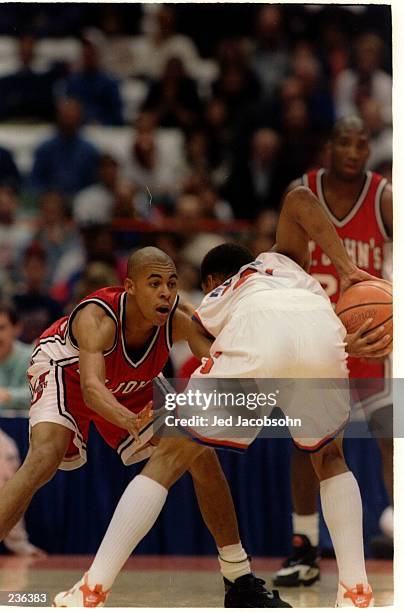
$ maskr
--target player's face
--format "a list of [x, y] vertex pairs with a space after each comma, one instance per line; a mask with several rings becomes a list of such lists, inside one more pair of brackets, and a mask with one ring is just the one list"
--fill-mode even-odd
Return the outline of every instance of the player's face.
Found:
[[14, 341], [17, 336], [18, 331], [17, 326], [13, 325], [6, 313], [0, 313], [0, 362], [7, 358], [11, 351], [13, 346]]
[[368, 137], [365, 133], [354, 130], [345, 129], [339, 132], [334, 139], [331, 146], [331, 167], [338, 177], [344, 180], [354, 180], [360, 177], [364, 173], [366, 162], [370, 154]]
[[128, 278], [125, 281], [125, 289], [136, 301], [137, 306], [145, 320], [154, 326], [162, 326], [167, 320], [177, 295], [178, 287], [178, 279], [175, 267], [171, 264], [163, 264], [157, 263], [146, 265], [137, 272], [134, 279]]

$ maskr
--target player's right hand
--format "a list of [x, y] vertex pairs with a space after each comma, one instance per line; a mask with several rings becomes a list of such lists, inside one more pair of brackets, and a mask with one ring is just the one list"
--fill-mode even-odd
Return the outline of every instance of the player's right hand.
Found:
[[347, 290], [351, 286], [357, 283], [364, 281], [375, 280], [380, 281], [380, 278], [373, 276], [361, 269], [355, 266], [353, 266], [349, 273], [340, 275], [340, 290], [341, 294]]
[[139, 440], [139, 432], [152, 420], [153, 416], [153, 403], [151, 400], [140, 412], [136, 414], [130, 413], [125, 422], [124, 428], [133, 436], [135, 440]]
[[383, 358], [389, 355], [392, 349], [391, 336], [385, 333], [385, 329], [383, 325], [371, 332], [368, 332], [372, 325], [373, 319], [369, 318], [355, 333], [347, 334], [345, 340], [347, 344], [346, 349], [349, 356], [370, 359], [378, 359]]

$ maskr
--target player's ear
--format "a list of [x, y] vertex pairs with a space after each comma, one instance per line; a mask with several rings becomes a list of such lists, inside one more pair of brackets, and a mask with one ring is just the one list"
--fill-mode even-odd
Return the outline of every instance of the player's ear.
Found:
[[134, 285], [133, 280], [127, 277], [126, 277], [124, 281], [124, 288], [127, 293], [131, 295], [134, 295], [135, 293], [135, 289]]
[[205, 295], [209, 293], [213, 290], [213, 279], [212, 275], [207, 275], [207, 276], [203, 282], [201, 284], [203, 292]]

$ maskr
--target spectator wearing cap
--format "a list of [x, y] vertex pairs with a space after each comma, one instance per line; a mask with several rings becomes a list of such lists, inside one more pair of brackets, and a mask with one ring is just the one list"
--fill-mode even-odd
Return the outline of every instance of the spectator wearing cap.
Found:
[[56, 190], [65, 195], [71, 196], [87, 186], [95, 182], [97, 174], [97, 167], [99, 155], [95, 147], [80, 135], [83, 116], [81, 103], [73, 98], [67, 98], [59, 101], [57, 108], [57, 125], [54, 135], [39, 145], [34, 155], [34, 162], [30, 182], [32, 190], [39, 194], [49, 190]]

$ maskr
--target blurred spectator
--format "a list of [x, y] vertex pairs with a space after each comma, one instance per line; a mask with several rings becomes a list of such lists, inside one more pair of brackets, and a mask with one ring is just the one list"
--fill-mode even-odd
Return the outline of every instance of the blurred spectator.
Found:
[[382, 162], [377, 166], [375, 167], [374, 171], [380, 174], [388, 180], [388, 182], [392, 183], [393, 178], [392, 169], [392, 159], [388, 160], [386, 158], [386, 160]]
[[14, 294], [13, 299], [19, 314], [21, 325], [20, 340], [27, 343], [31, 343], [35, 341], [47, 327], [63, 314], [60, 305], [48, 295], [48, 291], [46, 286], [46, 282], [48, 275], [48, 266], [44, 249], [40, 246], [36, 244], [32, 244], [25, 252], [22, 268], [23, 280], [22, 287]]
[[[139, 206], [144, 206], [152, 204], [165, 204], [167, 200], [176, 197], [185, 167], [181, 152], [170, 149], [169, 153], [163, 149], [159, 142], [156, 129], [155, 118], [151, 113], [142, 113], [137, 119], [133, 142], [123, 168], [123, 175], [130, 182], [138, 186], [139, 190], [137, 201]], [[150, 203], [150, 193], [152, 201]]]
[[184, 130], [187, 129], [195, 124], [201, 112], [201, 104], [194, 80], [185, 74], [184, 65], [181, 59], [177, 57], [170, 57], [167, 61], [160, 79], [152, 84], [142, 108], [154, 112], [158, 125], [162, 127], [176, 127]]
[[336, 78], [340, 73], [348, 68], [349, 60], [349, 46], [347, 33], [340, 24], [330, 22], [323, 25], [320, 32], [321, 38], [319, 48], [321, 55], [325, 60], [327, 71], [331, 78], [332, 86]]
[[48, 268], [47, 286], [52, 286], [58, 277], [60, 268], [63, 264], [63, 259], [75, 260], [80, 249], [80, 238], [77, 230], [68, 217], [66, 204], [61, 194], [55, 191], [51, 191], [43, 194], [40, 199], [39, 204], [40, 213], [38, 219], [38, 226], [34, 237], [34, 241], [42, 246], [46, 254], [46, 260], [53, 263]]
[[[9, 186], [0, 186], [0, 268], [6, 275], [6, 282], [16, 281], [17, 276], [18, 266], [22, 253], [32, 238], [33, 233], [26, 223], [17, 219], [17, 212], [19, 204], [16, 193]], [[5, 292], [10, 291], [12, 287], [3, 285], [0, 291]]]
[[[0, 302], [0, 414], [4, 409], [27, 411], [30, 405], [31, 395], [26, 373], [31, 357], [32, 347], [17, 340], [19, 332], [19, 326], [17, 314], [12, 305], [6, 302]], [[13, 439], [0, 429], [0, 490], [15, 473], [20, 465], [20, 458], [18, 449]], [[45, 553], [30, 543], [23, 519], [21, 519], [4, 540], [5, 547], [15, 554], [37, 557], [44, 557]]]
[[136, 67], [136, 74], [153, 79], [160, 79], [169, 58], [176, 57], [180, 59], [185, 67], [186, 73], [191, 76], [195, 75], [200, 58], [196, 47], [190, 37], [176, 32], [176, 17], [175, 13], [176, 7], [165, 5], [156, 5], [148, 13], [146, 27], [147, 33], [137, 39], [135, 55]]
[[124, 23], [124, 16], [122, 12], [122, 4], [117, 5], [112, 5], [100, 6], [102, 13], [98, 31], [94, 41], [98, 48], [100, 64], [101, 69], [114, 76], [120, 79], [125, 79], [135, 75], [136, 65], [133, 49], [132, 40], [125, 32]]
[[221, 98], [226, 105], [231, 122], [237, 122], [241, 120], [245, 111], [253, 103], [255, 103], [261, 94], [261, 86], [257, 78], [248, 65], [248, 59], [246, 49], [243, 41], [239, 39], [226, 39], [221, 42], [218, 53], [221, 65], [219, 77], [213, 84], [212, 89], [215, 96]]
[[100, 156], [98, 163], [98, 181], [78, 193], [73, 200], [73, 218], [78, 225], [99, 224], [105, 224], [110, 222], [113, 216], [113, 212], [115, 200], [115, 192], [118, 181], [118, 164], [114, 157], [108, 154], [104, 154]]
[[201, 230], [201, 221], [203, 217], [203, 210], [200, 198], [194, 195], [188, 194], [183, 194], [177, 201], [175, 207], [175, 225], [180, 239], [182, 243], [182, 247], [179, 254], [180, 259], [187, 263], [192, 265], [197, 268], [205, 255], [210, 249], [224, 242], [224, 238], [217, 234], [205, 232]]
[[381, 68], [383, 56], [383, 40], [375, 34], [365, 34], [357, 39], [354, 46], [354, 67], [341, 72], [336, 80], [335, 97], [337, 117], [358, 113], [360, 107], [366, 98], [372, 98], [381, 104], [383, 112], [383, 118], [386, 124], [390, 124], [392, 119], [392, 77]]
[[88, 264], [85, 269], [83, 276], [77, 283], [75, 287], [72, 304], [66, 310], [70, 310], [80, 301], [87, 296], [101, 288], [111, 286], [116, 286], [120, 284], [118, 277], [114, 269], [114, 267], [104, 262], [95, 261]]
[[200, 200], [202, 211], [202, 217], [209, 219], [215, 219], [219, 221], [231, 221], [234, 217], [232, 209], [229, 203], [220, 197], [217, 187], [209, 177], [209, 175], [201, 173], [194, 173], [188, 180], [184, 187], [184, 191], [198, 196]]
[[257, 15], [256, 28], [255, 48], [251, 58], [250, 65], [262, 85], [265, 96], [271, 98], [281, 80], [286, 77], [289, 71], [289, 61], [288, 52], [283, 31], [283, 19], [281, 6], [263, 6]]
[[0, 146], [0, 185], [6, 185], [17, 191], [20, 189], [21, 183], [21, 177], [18, 169], [14, 161], [12, 154], [6, 149]]
[[271, 250], [275, 242], [276, 234], [276, 229], [278, 221], [278, 216], [276, 212], [271, 210], [264, 210], [257, 215], [252, 228], [251, 235], [248, 245], [255, 258], [261, 253]]
[[284, 185], [279, 183], [280, 170], [279, 165], [279, 154], [282, 141], [279, 135], [273, 130], [264, 127], [255, 132], [251, 140], [248, 163], [243, 160], [235, 163], [229, 178], [223, 189], [223, 195], [230, 203], [236, 217], [253, 219], [261, 209], [268, 208], [277, 209], [281, 193]]
[[33, 169], [31, 175], [31, 187], [38, 193], [54, 189], [66, 195], [72, 195], [96, 181], [98, 153], [95, 147], [80, 136], [80, 129], [82, 122], [82, 108], [80, 102], [73, 98], [68, 98], [60, 101], [57, 106], [57, 128], [54, 136], [39, 145], [35, 152]]
[[367, 164], [370, 170], [374, 170], [378, 166], [385, 161], [391, 162], [393, 145], [393, 140], [392, 128], [386, 125], [383, 116], [383, 110], [381, 104], [373, 98], [367, 98], [362, 104], [360, 109], [362, 117], [370, 133], [370, 155]]
[[97, 47], [89, 35], [82, 40], [82, 53], [80, 66], [60, 84], [60, 90], [64, 96], [79, 99], [83, 106], [85, 123], [108, 125], [122, 125], [123, 121], [122, 108], [122, 102], [117, 81], [101, 69]]
[[37, 61], [35, 55], [36, 39], [30, 35], [24, 35], [19, 39], [18, 56], [17, 64], [14, 72], [0, 79], [0, 120], [20, 118], [50, 120], [54, 113], [53, 90], [55, 82], [66, 74], [66, 67], [60, 63], [55, 65], [50, 70]]
[[229, 124], [229, 115], [227, 107], [223, 100], [217, 97], [212, 97], [205, 106], [204, 119], [204, 130], [207, 138], [208, 156], [210, 165], [213, 169], [214, 180], [219, 183], [223, 183], [223, 178], [228, 171], [233, 155], [233, 131]]
[[303, 91], [303, 95], [309, 110], [309, 117], [311, 129], [325, 133], [330, 131], [334, 123], [334, 108], [333, 99], [328, 87], [324, 80], [321, 69], [321, 64], [312, 51], [300, 49], [295, 51], [292, 63], [292, 67], [293, 75], [300, 81]]
[[279, 180], [282, 186], [282, 192], [293, 178], [302, 174], [308, 169], [315, 165], [327, 135], [321, 133], [312, 129], [310, 124], [308, 106], [304, 99], [296, 99], [283, 107], [282, 122], [282, 129], [283, 139], [282, 146], [279, 157], [279, 163], [280, 173]]

